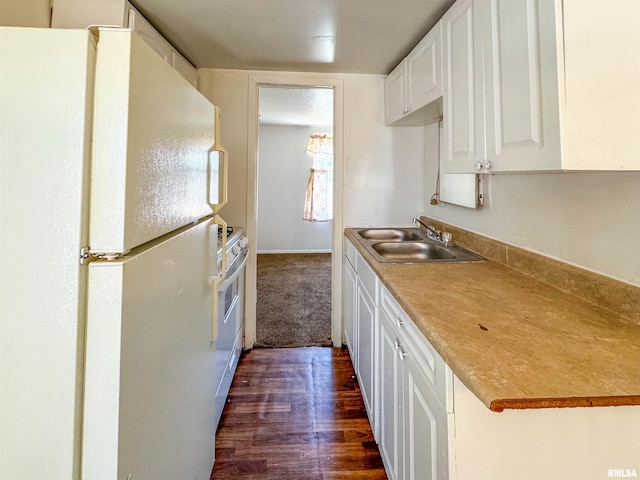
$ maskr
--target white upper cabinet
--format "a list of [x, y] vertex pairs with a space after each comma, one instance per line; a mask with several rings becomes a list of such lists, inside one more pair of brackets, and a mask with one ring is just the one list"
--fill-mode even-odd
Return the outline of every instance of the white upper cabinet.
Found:
[[198, 76], [197, 69], [186, 60], [153, 26], [127, 0], [54, 0], [52, 11], [52, 28], [86, 28], [90, 26], [105, 26], [129, 28], [137, 34], [190, 83], [197, 88]]
[[481, 64], [481, 55], [475, 53], [481, 40], [477, 38], [477, 29], [474, 20], [474, 2], [470, 0], [458, 0], [447, 12], [442, 20], [444, 69], [443, 78], [443, 127], [441, 149], [441, 160], [444, 172], [460, 173], [475, 162], [479, 150], [483, 150], [482, 139], [484, 134], [482, 130], [482, 99], [478, 99], [477, 92], [482, 87], [481, 78], [477, 71]]
[[173, 60], [172, 53], [174, 49], [170, 43], [136, 10], [131, 6], [128, 7], [128, 28], [137, 34], [157, 53], [167, 62], [171, 64]]
[[185, 79], [195, 87], [198, 88], [198, 72], [196, 68], [189, 62], [175, 49], [173, 49], [172, 52], [171, 62], [169, 62], [177, 72], [181, 74]]
[[553, 1], [509, 0], [491, 1], [477, 1], [483, 39], [484, 69], [485, 124], [486, 132], [485, 158], [494, 164], [489, 171], [550, 170], [563, 168], [560, 156], [560, 126], [559, 122], [558, 53], [556, 48], [555, 13]]
[[638, 25], [640, 17], [640, 2], [636, 0], [607, 2], [605, 8], [601, 3], [576, 0], [564, 0], [562, 4], [564, 41], [564, 68], [566, 72], [562, 83], [565, 87], [560, 99], [565, 108], [561, 115], [562, 124], [563, 158], [565, 168], [572, 169], [605, 170], [640, 170], [640, 142], [638, 113], [640, 109], [640, 29]]
[[52, 28], [85, 28], [91, 25], [112, 26], [126, 27], [129, 17], [129, 8], [132, 6], [125, 0], [112, 0], [108, 1], [96, 0], [56, 0], [52, 3], [52, 17], [51, 24]]
[[385, 120], [387, 125], [426, 125], [438, 120], [441, 116], [442, 110], [439, 100], [442, 96], [442, 55], [441, 51], [442, 35], [441, 22], [438, 22], [434, 27], [388, 76], [385, 80]]
[[449, 173], [550, 171], [573, 170], [640, 170], [640, 136], [633, 133], [638, 127], [633, 115], [640, 110], [640, 31], [631, 19], [640, 17], [640, 2], [613, 2], [603, 9], [599, 3], [573, 0], [458, 0], [443, 17], [443, 46], [444, 66], [442, 172]]
[[438, 22], [433, 28], [411, 52], [406, 58], [407, 99], [408, 114], [442, 97], [442, 67], [441, 44], [441, 22]]
[[385, 95], [385, 121], [386, 125], [390, 125], [403, 117], [406, 113], [406, 62], [404, 59], [385, 79], [384, 91]]

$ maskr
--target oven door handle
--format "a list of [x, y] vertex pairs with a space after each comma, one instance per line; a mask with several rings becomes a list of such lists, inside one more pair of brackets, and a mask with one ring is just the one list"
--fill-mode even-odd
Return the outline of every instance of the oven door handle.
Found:
[[223, 282], [218, 285], [218, 291], [223, 291], [227, 289], [236, 279], [242, 272], [248, 260], [249, 254], [248, 251], [241, 263], [234, 272], [229, 278], [225, 278]]
[[212, 328], [211, 335], [211, 341], [212, 343], [216, 341], [218, 337], [218, 295], [219, 287], [223, 281], [226, 273], [227, 263], [226, 254], [227, 238], [226, 234], [227, 224], [217, 213], [213, 218], [213, 223], [222, 227], [222, 253], [223, 251], [221, 269], [218, 277], [213, 278], [212, 285], [212, 309], [211, 324]]

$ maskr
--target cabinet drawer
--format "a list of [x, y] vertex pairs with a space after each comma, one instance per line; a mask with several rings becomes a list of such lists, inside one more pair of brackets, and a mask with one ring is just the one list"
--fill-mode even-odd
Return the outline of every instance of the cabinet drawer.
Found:
[[376, 305], [378, 304], [377, 291], [377, 284], [378, 278], [372, 269], [360, 254], [356, 251], [356, 270], [358, 278], [367, 293]]
[[357, 252], [355, 247], [348, 238], [344, 237], [344, 242], [343, 240], [344, 248], [344, 255], [347, 259], [353, 268], [356, 272], [356, 256]]
[[423, 372], [426, 379], [442, 406], [448, 411], [451, 406], [447, 407], [447, 376], [452, 374], [444, 361], [410, 318], [386, 288], [381, 288], [381, 306], [398, 331], [406, 355], [411, 357]]
[[404, 328], [410, 319], [391, 294], [386, 288], [381, 288], [381, 305], [394, 325], [397, 330], [404, 331]]

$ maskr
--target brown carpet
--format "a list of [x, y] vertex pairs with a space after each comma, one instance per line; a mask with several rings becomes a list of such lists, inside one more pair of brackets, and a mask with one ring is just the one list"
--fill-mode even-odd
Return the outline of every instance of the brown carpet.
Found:
[[331, 254], [260, 254], [257, 259], [257, 330], [256, 347], [284, 347], [331, 346]]

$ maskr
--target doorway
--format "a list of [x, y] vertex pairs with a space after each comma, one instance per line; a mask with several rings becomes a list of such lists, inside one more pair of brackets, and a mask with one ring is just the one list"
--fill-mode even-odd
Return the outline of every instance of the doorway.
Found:
[[333, 219], [333, 88], [314, 87], [259, 86], [259, 99], [257, 210], [256, 247], [257, 259], [256, 347], [284, 347], [331, 346], [331, 262]]
[[[312, 73], [301, 76], [286, 74], [274, 74], [266, 76], [250, 76], [249, 81], [249, 129], [247, 187], [247, 235], [254, 251], [259, 249], [270, 250], [269, 246], [262, 242], [258, 249], [259, 221], [263, 215], [259, 215], [260, 203], [259, 175], [263, 167], [259, 160], [259, 133], [261, 122], [267, 123], [263, 112], [259, 117], [260, 97], [263, 92], [263, 88], [278, 87], [279, 91], [303, 88], [310, 89], [318, 88], [332, 91], [333, 121], [333, 187], [333, 220], [325, 223], [330, 231], [331, 242], [329, 250], [331, 254], [331, 285], [330, 289], [331, 309], [330, 329], [331, 333], [331, 344], [336, 347], [342, 345], [341, 304], [341, 275], [342, 233], [343, 229], [341, 203], [342, 199], [342, 142], [343, 108], [343, 80], [338, 78], [326, 78]], [[245, 325], [245, 348], [251, 348], [255, 345], [257, 326], [256, 320], [257, 298], [258, 255], [253, 255], [247, 266], [247, 291]], [[321, 253], [326, 248], [315, 246], [306, 246], [311, 250], [310, 254]], [[274, 252], [266, 255], [277, 255], [280, 248], [273, 248]], [[272, 209], [266, 216], [268, 220], [273, 213]], [[284, 236], [286, 232], [280, 230], [280, 236]], [[302, 209], [304, 209], [304, 199], [302, 199]], [[309, 170], [306, 173], [308, 179]]]

